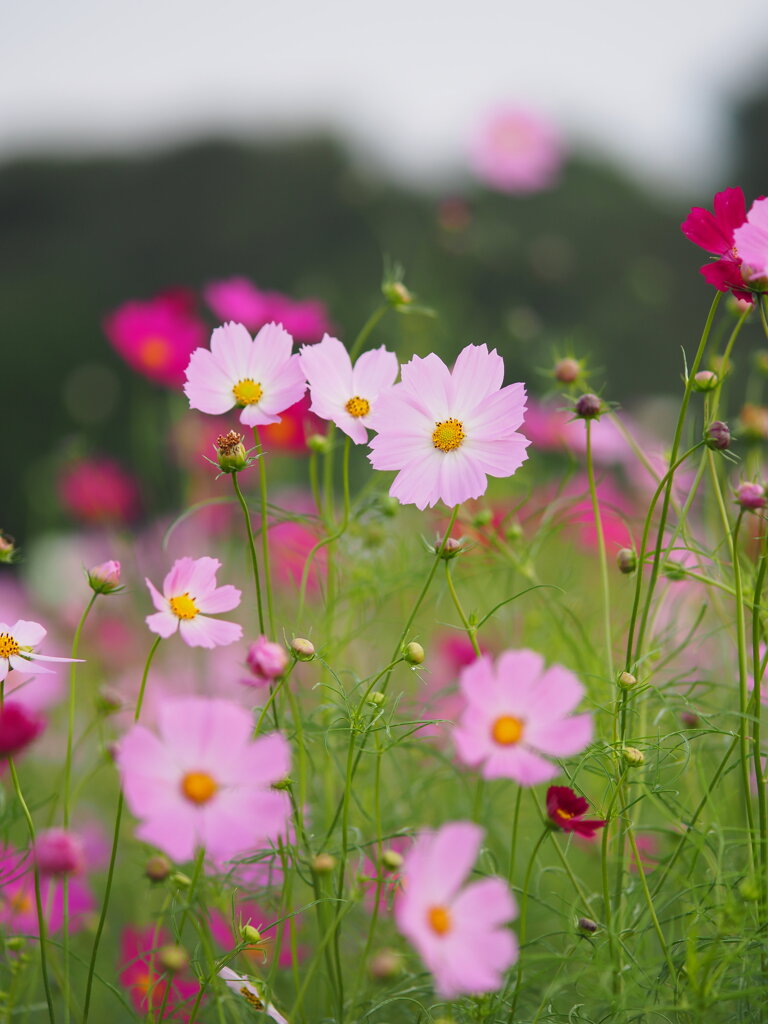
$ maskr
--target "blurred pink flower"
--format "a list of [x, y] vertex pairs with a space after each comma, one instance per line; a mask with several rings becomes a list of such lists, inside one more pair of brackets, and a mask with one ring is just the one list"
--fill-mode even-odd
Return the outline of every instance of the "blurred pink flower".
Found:
[[716, 194], [714, 198], [714, 213], [700, 207], [693, 207], [681, 226], [682, 233], [696, 245], [719, 258], [700, 267], [700, 272], [711, 285], [723, 292], [731, 291], [736, 298], [752, 302], [752, 295], [745, 286], [741, 270], [742, 256], [735, 240], [735, 232], [746, 221], [746, 207], [742, 188], [729, 188]]
[[[296, 520], [288, 520], [269, 525], [269, 537], [273, 560], [273, 572], [276, 582], [287, 588], [294, 588], [300, 584], [307, 557], [319, 539], [319, 531]], [[307, 590], [308, 594], [316, 594], [319, 590], [326, 573], [327, 563], [327, 551], [321, 548], [314, 556], [308, 576]]]
[[16, 700], [11, 700], [6, 698], [0, 710], [0, 758], [14, 756], [23, 750], [37, 738], [45, 728], [45, 721], [35, 712]]
[[323, 421], [310, 410], [310, 398], [305, 394], [301, 399], [282, 413], [280, 422], [267, 425], [260, 430], [260, 436], [265, 452], [307, 453], [307, 438], [326, 429]]
[[257, 641], [250, 645], [246, 657], [246, 661], [250, 674], [240, 679], [243, 684], [254, 687], [261, 687], [268, 686], [285, 671], [288, 664], [289, 658], [285, 648], [279, 644], [270, 641], [264, 636], [260, 636]]
[[104, 455], [79, 460], [68, 465], [60, 472], [58, 479], [58, 497], [65, 510], [78, 521], [89, 524], [110, 525], [122, 525], [136, 518], [140, 508], [139, 488], [135, 479], [114, 460]]
[[395, 915], [398, 928], [415, 947], [434, 978], [436, 992], [442, 999], [453, 999], [464, 994], [474, 995], [498, 990], [503, 982], [503, 974], [517, 958], [517, 944], [514, 935], [505, 925], [516, 915], [515, 903], [506, 883], [498, 878], [490, 877], [464, 885], [479, 852], [484, 830], [468, 822], [449, 822], [435, 832], [421, 832], [406, 858], [402, 869], [403, 887], [396, 900]]
[[216, 575], [221, 564], [217, 559], [205, 557], [198, 559], [186, 558], [178, 559], [164, 579], [162, 596], [149, 579], [145, 580], [158, 613], [145, 617], [151, 631], [164, 638], [170, 637], [178, 629], [188, 646], [210, 648], [231, 643], [242, 638], [242, 628], [239, 624], [212, 618], [207, 613], [228, 612], [240, 604], [241, 591], [232, 585], [216, 586]]
[[518, 430], [524, 418], [526, 398], [524, 384], [518, 383], [502, 387], [505, 363], [495, 350], [489, 351], [486, 345], [468, 345], [461, 351], [451, 372], [434, 352], [423, 359], [415, 356], [401, 368], [402, 381], [380, 395], [369, 424], [378, 432], [371, 441], [369, 459], [376, 470], [399, 470], [389, 494], [405, 504], [414, 503], [420, 510], [441, 500], [449, 507], [484, 494], [488, 486], [487, 476], [508, 477], [524, 463], [529, 442]]
[[186, 371], [184, 390], [192, 408], [213, 415], [220, 415], [235, 407], [241, 408], [240, 422], [248, 426], [259, 426], [279, 422], [281, 413], [299, 401], [304, 394], [306, 386], [298, 355], [292, 354], [293, 338], [280, 326], [272, 322], [262, 327], [254, 339], [242, 324], [231, 322], [213, 330], [209, 349], [198, 348], [192, 353]]
[[746, 217], [746, 222], [736, 228], [733, 237], [736, 249], [741, 257], [742, 263], [741, 271], [748, 281], [753, 282], [764, 292], [768, 287], [768, 198], [762, 197], [755, 201]]
[[563, 159], [562, 146], [559, 136], [552, 124], [531, 112], [514, 107], [504, 107], [495, 111], [482, 123], [471, 144], [470, 160], [475, 176], [493, 189], [513, 194], [531, 193], [551, 187], [557, 179]]
[[158, 709], [159, 737], [139, 724], [131, 728], [118, 744], [116, 757], [127, 804], [140, 823], [136, 837], [158, 847], [175, 861], [190, 861], [197, 847], [203, 847], [214, 861], [228, 860], [284, 833], [290, 809], [287, 793], [273, 789], [272, 784], [288, 776], [290, 765], [290, 747], [280, 732], [251, 740], [254, 724], [251, 713], [225, 700], [190, 697], [166, 700]]
[[592, 717], [588, 714], [570, 715], [584, 695], [584, 688], [571, 671], [557, 664], [546, 669], [541, 654], [528, 650], [507, 650], [500, 655], [495, 665], [489, 656], [482, 656], [461, 672], [460, 684], [466, 707], [453, 736], [459, 758], [466, 764], [481, 768], [483, 778], [490, 779], [504, 777], [515, 779], [520, 785], [530, 786], [550, 780], [560, 774], [560, 768], [546, 758], [566, 758], [582, 752], [592, 738]]
[[130, 367], [152, 381], [171, 388], [179, 388], [184, 381], [184, 371], [192, 351], [204, 342], [205, 327], [194, 311], [194, 299], [191, 294], [182, 290], [174, 290], [148, 300], [127, 302], [105, 318], [103, 326], [109, 342]]
[[184, 1020], [184, 1016], [179, 1013], [182, 1004], [196, 996], [199, 986], [186, 972], [169, 974], [163, 970], [158, 961], [157, 951], [171, 941], [167, 933], [160, 931], [156, 933], [154, 925], [141, 929], [125, 928], [121, 935], [120, 984], [129, 992], [131, 1001], [138, 1012], [145, 1015], [151, 1012], [152, 1016], [165, 1004], [165, 1009], [160, 1020]]
[[323, 419], [332, 421], [357, 444], [367, 443], [369, 419], [375, 409], [378, 397], [392, 386], [398, 373], [398, 358], [383, 346], [363, 353], [353, 367], [348, 351], [338, 339], [325, 335], [319, 344], [303, 347], [300, 352], [301, 365], [308, 382], [312, 402], [311, 410]]
[[85, 866], [85, 853], [83, 843], [78, 835], [62, 828], [51, 828], [38, 833], [34, 846], [34, 856], [41, 876], [59, 876], [82, 873]]
[[298, 342], [316, 342], [331, 329], [326, 309], [322, 302], [313, 299], [297, 301], [279, 293], [260, 290], [244, 276], [210, 283], [204, 290], [204, 299], [220, 321], [238, 321], [254, 332], [270, 322], [281, 324]]
[[[38, 935], [38, 926], [32, 860], [28, 854], [20, 854], [7, 846], [0, 851], [0, 922], [7, 933]], [[87, 916], [93, 912], [96, 904], [86, 884], [76, 877], [70, 877], [68, 884], [69, 927], [72, 932], [81, 930], [87, 922]], [[51, 933], [57, 932], [63, 925], [63, 885], [60, 879], [50, 878], [40, 878], [41, 897], [47, 929]]]

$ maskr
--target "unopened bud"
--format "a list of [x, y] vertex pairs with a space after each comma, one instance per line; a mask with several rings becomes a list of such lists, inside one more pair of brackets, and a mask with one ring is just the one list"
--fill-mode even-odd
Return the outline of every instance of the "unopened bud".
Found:
[[292, 781], [290, 777], [286, 777], [271, 784], [271, 788], [278, 791], [286, 791], [290, 789], [292, 785]]
[[521, 539], [523, 535], [523, 530], [521, 525], [517, 520], [513, 520], [506, 526], [505, 533], [506, 539], [511, 542], [515, 542]]
[[616, 563], [621, 573], [628, 575], [634, 573], [637, 567], [637, 558], [635, 552], [628, 548], [621, 548], [616, 555]]
[[331, 445], [329, 440], [326, 435], [318, 434], [312, 434], [307, 439], [307, 446], [310, 451], [319, 454], [325, 454], [330, 451]]
[[599, 925], [593, 920], [586, 917], [580, 917], [578, 920], [577, 925], [580, 931], [591, 934], [597, 932]]
[[634, 687], [637, 683], [637, 679], [634, 675], [627, 671], [622, 671], [618, 677], [618, 682], [621, 687], [627, 689]]
[[95, 594], [110, 594], [122, 589], [120, 585], [120, 578], [121, 566], [119, 561], [111, 560], [100, 564], [87, 571], [88, 583]]
[[716, 450], [726, 450], [730, 447], [731, 439], [731, 434], [727, 424], [721, 421], [713, 421], [708, 427], [705, 433], [705, 441], [708, 448]]
[[162, 882], [169, 876], [172, 870], [172, 865], [167, 857], [158, 854], [150, 857], [147, 861], [145, 867], [145, 876], [153, 882]]
[[687, 728], [694, 728], [698, 726], [700, 721], [699, 716], [692, 712], [688, 711], [682, 711], [680, 715], [681, 723]]
[[382, 852], [381, 859], [382, 866], [387, 870], [393, 871], [397, 870], [402, 866], [404, 859], [400, 853], [393, 849], [387, 849]]
[[249, 924], [246, 924], [241, 927], [240, 932], [241, 938], [250, 945], [256, 945], [260, 943], [262, 938], [261, 934], [257, 928]]
[[189, 963], [189, 956], [187, 952], [183, 947], [173, 944], [169, 944], [160, 947], [157, 954], [159, 964], [166, 971], [172, 974], [179, 973], [185, 969]]
[[13, 563], [17, 550], [12, 539], [0, 531], [0, 563], [4, 563], [8, 564]]
[[453, 558], [460, 554], [463, 550], [463, 543], [462, 539], [457, 539], [452, 537], [448, 537], [443, 544], [443, 537], [436, 540], [434, 547], [436, 553], [443, 559], [448, 560]]
[[590, 393], [582, 395], [576, 402], [574, 409], [577, 416], [583, 419], [593, 419], [599, 417], [603, 409], [602, 403], [599, 397]]
[[231, 429], [226, 435], [221, 435], [217, 438], [216, 445], [217, 461], [220, 468], [224, 473], [234, 473], [245, 469], [250, 462], [243, 442], [243, 435]]
[[327, 874], [333, 872], [337, 863], [335, 858], [331, 855], [327, 853], [318, 853], [313, 859], [311, 863], [312, 871], [317, 874]]
[[413, 301], [413, 295], [405, 285], [400, 281], [389, 281], [382, 284], [382, 293], [390, 304], [396, 308], [402, 306], [411, 304]]
[[411, 641], [406, 646], [404, 650], [404, 658], [407, 663], [411, 665], [419, 665], [423, 663], [425, 659], [425, 652], [422, 645], [415, 641]]
[[379, 500], [379, 505], [383, 514], [390, 518], [394, 517], [397, 513], [400, 507], [400, 502], [395, 498], [389, 495], [382, 495]]
[[256, 687], [265, 687], [270, 685], [285, 672], [289, 659], [285, 649], [280, 645], [270, 641], [263, 634], [258, 640], [250, 645], [246, 657], [246, 663], [252, 675], [242, 680], [244, 684]]
[[491, 523], [493, 519], [493, 511], [486, 508], [477, 513], [472, 520], [472, 525], [476, 528], [481, 528]]
[[713, 390], [718, 386], [719, 380], [718, 376], [714, 371], [708, 370], [703, 370], [698, 372], [694, 375], [692, 383], [693, 389], [698, 392], [708, 392]]
[[380, 691], [374, 691], [368, 695], [368, 703], [376, 707], [380, 707], [386, 702], [386, 695]]
[[644, 754], [638, 748], [630, 746], [626, 746], [622, 748], [621, 754], [626, 764], [633, 767], [643, 765], [645, 761]]
[[558, 382], [568, 384], [575, 382], [581, 376], [582, 370], [580, 362], [570, 356], [557, 361], [554, 368], [554, 377]]
[[315, 647], [308, 639], [299, 637], [293, 639], [290, 646], [297, 660], [306, 662], [312, 660], [315, 655]]
[[121, 694], [113, 688], [108, 686], [103, 686], [99, 690], [95, 698], [95, 703], [96, 709], [100, 714], [105, 715], [113, 714], [124, 706], [124, 702]]
[[761, 484], [754, 482], [743, 482], [738, 487], [735, 493], [735, 499], [737, 504], [743, 509], [749, 511], [756, 511], [765, 507], [766, 503], [766, 497], [765, 488]]
[[179, 888], [189, 888], [192, 883], [190, 877], [181, 872], [176, 872], [170, 876], [170, 882]]
[[5, 947], [11, 951], [17, 951], [23, 949], [26, 944], [27, 939], [23, 936], [10, 936], [5, 941]]
[[398, 952], [390, 948], [383, 948], [374, 953], [369, 964], [369, 972], [371, 977], [378, 981], [385, 981], [390, 980], [396, 977], [401, 973], [403, 968], [402, 959]]

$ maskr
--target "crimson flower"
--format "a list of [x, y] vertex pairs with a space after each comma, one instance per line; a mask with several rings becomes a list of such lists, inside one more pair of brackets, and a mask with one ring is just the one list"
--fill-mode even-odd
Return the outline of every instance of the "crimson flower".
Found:
[[582, 817], [589, 809], [588, 801], [584, 798], [577, 796], [571, 788], [566, 786], [550, 786], [547, 791], [546, 800], [546, 807], [548, 816], [555, 826], [567, 832], [573, 832], [585, 838], [594, 838], [597, 830], [605, 826], [607, 822], [603, 820], [586, 820]]
[[714, 213], [700, 207], [693, 207], [681, 226], [682, 232], [688, 239], [708, 252], [718, 257], [714, 262], [709, 262], [700, 268], [700, 272], [711, 285], [724, 292], [731, 291], [736, 298], [752, 302], [752, 294], [745, 285], [741, 270], [742, 261], [734, 242], [734, 232], [746, 222], [746, 206], [742, 188], [730, 188], [717, 193], [714, 198]]

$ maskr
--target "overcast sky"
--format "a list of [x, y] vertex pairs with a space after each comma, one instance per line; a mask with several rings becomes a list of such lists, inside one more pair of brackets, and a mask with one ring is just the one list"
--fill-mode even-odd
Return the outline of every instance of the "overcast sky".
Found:
[[572, 141], [598, 147], [645, 178], [686, 188], [716, 183], [723, 161], [727, 104], [768, 81], [768, 0], [603, 0], [380, 0], [376, 4], [361, 0], [219, 0], [214, 4], [183, 0], [0, 0], [0, 159], [31, 150], [71, 150], [162, 145], [210, 132], [245, 135], [317, 125], [334, 127], [357, 146], [409, 177], [422, 177], [461, 163], [468, 135], [482, 113], [502, 100], [537, 109], [554, 119]]

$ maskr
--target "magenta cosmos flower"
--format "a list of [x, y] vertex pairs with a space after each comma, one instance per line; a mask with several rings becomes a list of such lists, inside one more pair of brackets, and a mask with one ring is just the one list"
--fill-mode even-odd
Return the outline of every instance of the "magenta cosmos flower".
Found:
[[561, 770], [547, 759], [573, 756], [585, 749], [592, 736], [592, 720], [589, 714], [569, 716], [584, 695], [583, 687], [573, 674], [562, 666], [553, 665], [546, 669], [541, 655], [529, 650], [510, 650], [501, 654], [495, 665], [489, 656], [482, 656], [460, 673], [460, 687], [467, 704], [453, 736], [459, 758], [470, 766], [482, 766], [482, 776], [487, 779], [506, 777], [515, 779], [520, 785], [530, 786], [553, 779]]
[[604, 820], [583, 818], [589, 809], [589, 804], [586, 799], [577, 795], [569, 786], [550, 786], [547, 791], [546, 798], [547, 815], [555, 826], [566, 832], [573, 832], [585, 838], [591, 839], [595, 837], [597, 830], [604, 827], [608, 823]]
[[768, 198], [762, 196], [754, 202], [746, 218], [746, 222], [734, 231], [734, 242], [742, 261], [742, 272], [747, 281], [763, 282], [761, 290], [768, 288]]
[[137, 516], [141, 506], [138, 483], [119, 463], [108, 457], [99, 456], [79, 460], [68, 465], [61, 471], [57, 483], [58, 497], [68, 513], [76, 519], [88, 524], [108, 525], [127, 523]]
[[40, 624], [32, 621], [18, 620], [13, 626], [0, 622], [0, 681], [4, 681], [11, 670], [15, 669], [27, 674], [44, 673], [52, 671], [39, 664], [31, 665], [31, 662], [80, 662], [84, 659], [48, 656], [37, 653], [34, 649], [39, 645], [47, 634], [47, 630]]
[[402, 367], [402, 380], [379, 397], [370, 424], [377, 433], [370, 443], [369, 461], [378, 470], [399, 470], [389, 493], [403, 504], [414, 503], [420, 510], [441, 500], [450, 507], [483, 494], [487, 487], [487, 476], [505, 477], [513, 474], [526, 458], [528, 439], [518, 432], [524, 416], [526, 398], [524, 384], [518, 383], [502, 387], [504, 368], [503, 359], [484, 345], [468, 345], [460, 354], [451, 372], [435, 353], [423, 358], [416, 356]]
[[159, 848], [173, 860], [181, 862], [191, 860], [197, 847], [203, 847], [214, 862], [224, 861], [264, 844], [286, 831], [290, 805], [286, 793], [270, 788], [289, 774], [290, 752], [287, 740], [278, 732], [252, 740], [254, 722], [250, 713], [234, 703], [219, 699], [191, 697], [165, 700], [159, 705], [157, 717], [159, 736], [140, 725], [134, 725], [118, 744], [117, 762], [128, 807], [141, 822], [136, 837]]
[[152, 925], [142, 929], [124, 928], [121, 938], [120, 985], [128, 991], [135, 1009], [143, 1015], [151, 1014], [153, 1020], [155, 1011], [163, 1009], [162, 1021], [187, 1019], [177, 1015], [185, 1003], [192, 1000], [198, 992], [199, 986], [188, 971], [170, 973], [164, 970], [159, 961], [158, 952], [171, 942], [170, 935]]
[[318, 341], [330, 328], [327, 310], [323, 303], [317, 299], [296, 300], [277, 292], [259, 290], [250, 280], [242, 276], [208, 284], [203, 292], [206, 302], [221, 321], [234, 321], [244, 324], [249, 330], [254, 331], [271, 322], [281, 324], [297, 341], [313, 343]]
[[186, 557], [176, 561], [163, 581], [163, 594], [159, 593], [149, 579], [145, 579], [157, 612], [145, 618], [150, 631], [164, 638], [170, 637], [178, 629], [188, 646], [209, 648], [229, 644], [240, 639], [242, 635], [242, 627], [235, 623], [212, 618], [209, 613], [227, 612], [240, 605], [241, 591], [232, 585], [216, 586], [216, 575], [221, 564], [217, 559], [206, 557], [195, 559]]
[[401, 874], [403, 887], [395, 902], [395, 917], [398, 928], [415, 947], [434, 978], [436, 991], [441, 998], [451, 999], [463, 994], [476, 994], [495, 991], [501, 987], [503, 973], [517, 958], [516, 938], [505, 926], [516, 914], [515, 903], [506, 883], [498, 878], [490, 877], [464, 885], [478, 854], [483, 835], [483, 829], [466, 821], [444, 824], [437, 832], [423, 832], [405, 857]]
[[470, 154], [471, 164], [477, 177], [492, 188], [509, 193], [531, 193], [550, 187], [554, 184], [562, 163], [562, 146], [557, 133], [552, 125], [529, 111], [508, 107], [496, 111], [482, 124], [473, 141]]
[[308, 382], [312, 401], [311, 410], [323, 419], [331, 420], [357, 444], [365, 443], [368, 438], [368, 426], [379, 395], [393, 385], [398, 372], [397, 357], [383, 346], [360, 355], [353, 368], [348, 351], [338, 339], [326, 335], [318, 345], [302, 347], [300, 354], [301, 365]]
[[718, 258], [700, 268], [700, 272], [711, 285], [723, 292], [731, 291], [737, 298], [752, 301], [751, 293], [745, 286], [741, 270], [742, 256], [735, 240], [735, 231], [746, 221], [746, 209], [743, 191], [739, 188], [729, 188], [716, 194], [714, 198], [714, 214], [702, 207], [694, 207], [681, 225], [682, 232], [692, 242]]
[[279, 422], [279, 414], [300, 400], [307, 388], [298, 355], [292, 353], [293, 338], [283, 327], [273, 323], [264, 325], [253, 340], [243, 324], [230, 322], [212, 331], [210, 350], [198, 347], [192, 354], [186, 372], [187, 381], [184, 390], [192, 408], [210, 414], [222, 414], [234, 407], [241, 408], [240, 421], [245, 425], [256, 426]]

